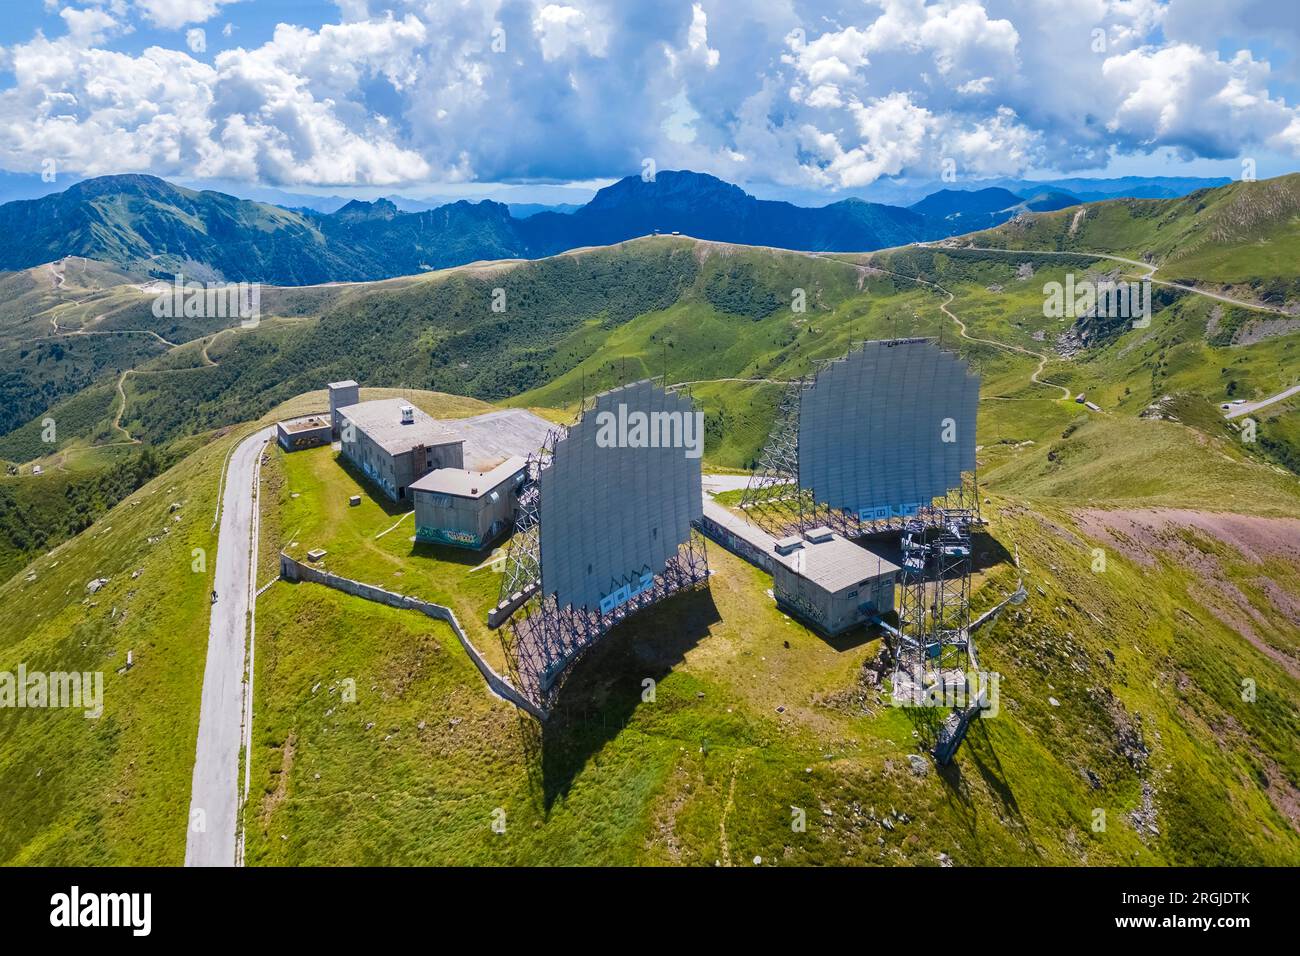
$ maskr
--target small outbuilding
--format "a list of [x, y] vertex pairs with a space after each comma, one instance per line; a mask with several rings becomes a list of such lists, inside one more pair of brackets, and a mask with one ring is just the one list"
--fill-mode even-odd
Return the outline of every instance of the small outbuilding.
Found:
[[826, 635], [833, 636], [894, 610], [894, 586], [900, 567], [889, 560], [849, 541], [827, 527], [809, 529], [800, 537], [782, 539], [776, 544], [773, 560], [773, 594], [780, 609], [803, 620]]
[[432, 471], [412, 483], [409, 488], [414, 499], [417, 540], [479, 550], [486, 547], [513, 526], [518, 490], [524, 482], [526, 463], [523, 457], [513, 456], [487, 472], [466, 471], [456, 468], [443, 468]]
[[313, 415], [277, 423], [277, 441], [287, 453], [328, 444], [333, 440], [330, 420], [321, 415]]

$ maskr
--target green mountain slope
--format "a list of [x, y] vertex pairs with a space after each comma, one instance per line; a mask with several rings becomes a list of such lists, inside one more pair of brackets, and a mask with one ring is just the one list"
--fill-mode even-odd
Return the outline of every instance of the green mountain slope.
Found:
[[[221, 462], [236, 433], [209, 442], [210, 428], [241, 424], [336, 377], [566, 410], [597, 389], [649, 375], [687, 383], [706, 412], [708, 467], [748, 465], [766, 436], [779, 386], [863, 338], [933, 334], [980, 366], [979, 468], [991, 522], [974, 603], [987, 608], [1025, 576], [1030, 600], [981, 636], [981, 659], [1004, 675], [1002, 716], [981, 723], [950, 774], [914, 773], [909, 762], [933, 727], [888, 705], [861, 678], [878, 642], [830, 646], [774, 610], [762, 574], [713, 548], [711, 591], [628, 623], [574, 677], [575, 706], [534, 740], [513, 711], [482, 692], [453, 638], [432, 621], [365, 605], [309, 585], [275, 585], [259, 603], [258, 695], [247, 850], [252, 863], [684, 862], [911, 863], [1238, 863], [1300, 863], [1296, 714], [1300, 708], [1297, 558], [1300, 482], [1282, 467], [1299, 434], [1294, 401], [1270, 407], [1258, 426], [1275, 446], [1245, 443], [1216, 411], [1225, 394], [1260, 398], [1285, 386], [1296, 368], [1296, 333], [1239, 341], [1234, 311], [1190, 292], [1162, 291], [1148, 329], [1046, 318], [1042, 284], [1108, 266], [1089, 258], [923, 247], [859, 256], [811, 256], [662, 236], [530, 262], [484, 264], [391, 283], [290, 292], [258, 328], [204, 336], [139, 365], [124, 380], [110, 374], [55, 406], [61, 455], [108, 454], [86, 442], [140, 437], [181, 460], [53, 553], [36, 559], [0, 587], [0, 599], [30, 623], [0, 644], [0, 668], [66, 665], [106, 670], [108, 711], [99, 723], [68, 712], [0, 712], [0, 814], [13, 823], [0, 838], [0, 862], [177, 862], [181, 855], [202, 668], [208, 574], [190, 571], [193, 547], [212, 548], [211, 515]], [[336, 566], [447, 600], [477, 620], [496, 596], [492, 569], [412, 546], [375, 507], [343, 508], [352, 480], [325, 450], [271, 458], [263, 500], [264, 578], [279, 545], [326, 546]], [[310, 689], [346, 675], [366, 689], [354, 711], [336, 712]], [[51, 459], [30, 422], [0, 440], [0, 447]], [[508, 838], [498, 840], [486, 826], [498, 806], [508, 811]], [[807, 809], [808, 832], [791, 834], [790, 806]], [[657, 679], [657, 703], [641, 703], [643, 677]], [[1086, 391], [1100, 413], [1063, 398]], [[127, 649], [137, 666], [117, 675]], [[294, 407], [320, 406], [318, 391]]]
[[[1046, 397], [1061, 389], [1026, 381], [1042, 357], [1043, 378], [1134, 417], [1169, 393], [1187, 392], [1213, 404], [1232, 398], [1262, 398], [1294, 383], [1299, 335], [1244, 336], [1259, 315], [1186, 292], [1158, 287], [1152, 326], [1143, 330], [1043, 317], [1043, 285], [1075, 274], [1101, 276], [1096, 259], [925, 247], [854, 257], [809, 256], [660, 237], [538, 261], [467, 267], [380, 286], [352, 286], [323, 303], [320, 318], [308, 315], [220, 335], [200, 354], [193, 346], [142, 364], [122, 384], [127, 400], [121, 424], [132, 435], [157, 443], [231, 423], [330, 379], [352, 377], [373, 385], [426, 387], [528, 405], [574, 406], [579, 397], [636, 378], [667, 374], [670, 382], [692, 382], [710, 418], [709, 454], [718, 465], [745, 466], [756, 456], [776, 392], [762, 380], [791, 380], [860, 339], [914, 334], [934, 335], [978, 363], [989, 387], [1014, 400], [1022, 392]], [[52, 410], [67, 442], [112, 434], [112, 414], [123, 407], [113, 383], [93, 410], [78, 410], [81, 395]], [[0, 439], [0, 456], [21, 460], [41, 453], [39, 419]], [[925, 278], [957, 296], [952, 306], [968, 327], [966, 337], [940, 308], [945, 296], [934, 287], [907, 277]], [[723, 420], [755, 424], [743, 444]], [[722, 389], [716, 379], [755, 379], [750, 387]], [[1055, 350], [1068, 347], [1076, 352], [1068, 361]]]
[[[1189, 425], [1103, 416], [1071, 429], [1075, 407], [1043, 395], [1024, 398], [1014, 418], [987, 409], [981, 419], [981, 470], [988, 475], [989, 567], [977, 577], [976, 608], [990, 606], [1025, 576], [1030, 599], [980, 636], [982, 660], [1002, 675], [1000, 716], [979, 723], [950, 773], [914, 772], [909, 761], [934, 730], [921, 716], [890, 707], [861, 677], [878, 641], [830, 645], [774, 610], [763, 574], [713, 547], [710, 592], [677, 599], [619, 628], [573, 677], [569, 707], [539, 736], [482, 688], [454, 638], [435, 622], [307, 585], [276, 585], [259, 600], [253, 791], [246, 818], [250, 864], [437, 863], [633, 863], [936, 864], [942, 856], [959, 864], [1280, 864], [1300, 862], [1295, 741], [1300, 685], [1284, 660], [1300, 660], [1300, 639], [1286, 609], [1300, 601], [1300, 578], [1285, 543], [1300, 521], [1300, 491], [1223, 438], [1200, 442]], [[191, 571], [192, 547], [208, 548], [217, 475], [234, 434], [201, 448], [73, 540], [0, 587], [0, 597], [29, 623], [0, 645], [0, 668], [104, 668], [107, 712], [97, 723], [69, 711], [0, 711], [0, 809], [9, 823], [0, 839], [0, 861], [12, 863], [179, 863], [202, 672], [208, 575]], [[263, 491], [264, 558], [292, 539], [304, 547], [354, 535], [357, 547], [330, 550], [371, 578], [429, 591], [478, 615], [496, 595], [491, 572], [377, 533], [393, 521], [378, 508], [341, 508], [352, 481], [323, 449], [288, 457], [273, 451]], [[1184, 518], [1150, 506], [1211, 504], [1211, 484], [1234, 488], [1275, 518]], [[341, 706], [327, 691], [342, 675], [356, 680], [358, 703]], [[791, 806], [806, 810], [807, 831], [791, 832]], [[489, 830], [497, 807], [508, 814], [505, 838]], [[324, 508], [327, 495], [336, 521], [303, 522]], [[641, 700], [644, 676], [657, 680], [655, 702]], [[110, 582], [91, 596], [84, 584], [97, 576]], [[1253, 700], [1241, 699], [1242, 679], [1253, 681]], [[128, 649], [135, 665], [118, 675]]]
[[707, 239], [783, 247], [795, 244], [808, 249], [872, 249], [951, 234], [950, 226], [906, 209], [851, 199], [812, 209], [758, 199], [714, 177], [685, 171], [665, 171], [650, 181], [631, 176], [600, 190], [591, 202], [570, 214], [547, 212], [516, 219], [504, 203], [462, 201], [415, 212], [401, 212], [390, 200], [354, 201], [329, 214], [237, 199], [219, 192], [186, 190], [151, 176], [109, 176], [80, 182], [58, 194], [0, 205], [0, 267], [19, 270], [73, 255], [109, 262], [141, 275], [168, 276], [179, 272], [194, 280], [224, 279], [294, 285], [389, 278], [484, 260], [543, 257], [570, 249], [618, 242], [660, 231], [677, 231]]
[[1300, 301], [1300, 279], [1296, 278], [1295, 264], [1300, 258], [1300, 173], [1273, 179], [1199, 190], [1177, 200], [1114, 200], [1022, 218], [968, 238], [969, 244], [1004, 248], [1104, 252], [1156, 264], [1161, 279], [1210, 286], [1235, 287], [1251, 299], [1277, 306]]

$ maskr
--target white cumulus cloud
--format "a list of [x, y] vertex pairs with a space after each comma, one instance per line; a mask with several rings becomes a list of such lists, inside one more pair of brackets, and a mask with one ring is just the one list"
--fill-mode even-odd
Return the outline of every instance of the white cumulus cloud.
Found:
[[[894, 175], [935, 177], [949, 158], [970, 176], [1099, 168], [1117, 156], [1173, 151], [1185, 157], [1300, 156], [1300, 117], [1293, 92], [1300, 79], [1300, 30], [1291, 5], [1254, 0], [828, 0], [666, 0], [649, 4], [596, 0], [335, 0], [335, 22], [303, 24], [286, 5], [270, 38], [246, 26], [254, 5], [227, 0], [47, 0], [43, 29], [0, 46], [0, 166], [35, 170], [46, 157], [83, 174], [143, 169], [164, 175], [251, 178], [289, 184], [396, 184], [420, 180], [576, 180], [635, 174], [647, 156], [661, 169], [694, 168], [736, 180], [849, 189]], [[224, 48], [212, 54], [186, 42], [219, 13]], [[174, 39], [142, 50], [126, 41], [132, 30], [173, 31]]]
[[188, 24], [205, 22], [215, 16], [221, 7], [242, 0], [134, 0], [134, 4], [148, 21], [159, 27], [170, 29], [177, 29]]

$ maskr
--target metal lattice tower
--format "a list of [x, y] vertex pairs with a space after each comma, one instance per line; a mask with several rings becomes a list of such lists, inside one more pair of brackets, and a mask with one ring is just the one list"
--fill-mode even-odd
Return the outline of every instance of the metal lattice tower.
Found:
[[802, 394], [810, 380], [801, 378], [786, 385], [779, 404], [775, 421], [741, 500], [740, 509], [752, 513], [757, 523], [764, 524], [763, 517], [771, 519], [765, 523], [780, 526], [794, 521], [801, 528], [805, 515], [810, 516], [814, 510], [811, 493], [800, 487], [798, 447], [799, 415]]
[[942, 700], [960, 684], [964, 696], [968, 670], [974, 666], [975, 658], [970, 634], [971, 556], [971, 519], [967, 508], [936, 508], [906, 524], [902, 535], [903, 571], [900, 576], [899, 633], [893, 684], [894, 699], [901, 704], [922, 705], [936, 695]]
[[540, 542], [539, 532], [540, 480], [541, 471], [548, 464], [562, 429], [557, 428], [549, 430], [540, 450], [529, 455], [526, 461], [524, 485], [519, 489], [515, 531], [509, 543], [499, 592], [498, 609], [517, 605], [538, 591], [541, 581]]

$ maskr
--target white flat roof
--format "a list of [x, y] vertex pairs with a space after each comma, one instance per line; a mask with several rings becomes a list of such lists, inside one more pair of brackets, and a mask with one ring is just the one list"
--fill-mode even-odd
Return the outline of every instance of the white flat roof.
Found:
[[866, 580], [902, 570], [889, 560], [851, 542], [835, 533], [829, 539], [817, 542], [805, 541], [802, 547], [787, 555], [773, 553], [774, 560], [831, 593], [835, 593]]
[[277, 423], [280, 429], [288, 433], [332, 427], [328, 415], [315, 414], [281, 421]]
[[459, 443], [461, 439], [421, 410], [413, 407], [414, 421], [408, 424], [401, 421], [401, 409], [411, 403], [401, 399], [381, 399], [345, 406], [337, 410], [390, 455], [403, 454], [418, 445], [433, 446]]
[[426, 492], [475, 499], [480, 498], [509, 481], [525, 467], [527, 460], [518, 456], [513, 456], [488, 472], [478, 472], [444, 468], [433, 470], [408, 486], [412, 492]]
[[351, 380], [347, 380], [338, 382], [330, 383], [326, 387], [331, 389], [349, 387], [358, 387], [358, 382]]
[[525, 456], [536, 451], [542, 446], [549, 431], [554, 427], [551, 423], [524, 409], [504, 409], [460, 419], [439, 419], [440, 423], [454, 435], [464, 440], [464, 464], [467, 469], [477, 471], [489, 471], [511, 456]]

